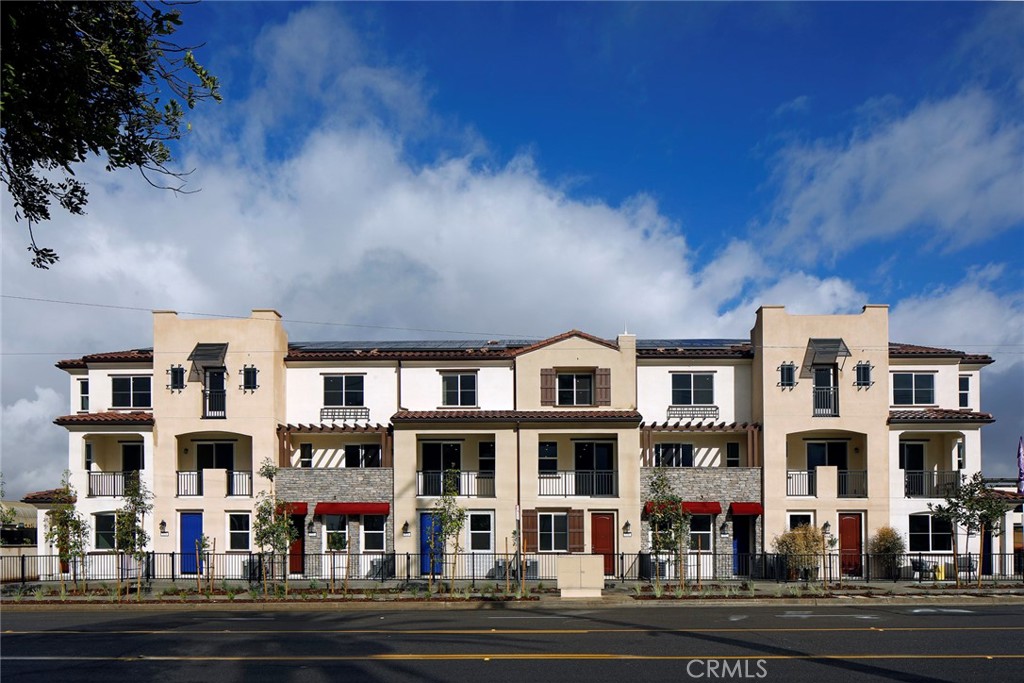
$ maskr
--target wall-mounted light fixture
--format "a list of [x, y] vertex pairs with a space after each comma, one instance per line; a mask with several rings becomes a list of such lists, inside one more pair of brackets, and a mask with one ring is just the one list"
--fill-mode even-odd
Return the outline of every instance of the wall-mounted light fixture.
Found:
[[161, 520], [159, 524], [159, 530], [161, 536], [168, 536], [167, 525], [166, 520]]
[[729, 528], [727, 522], [723, 522], [720, 527], [720, 536], [724, 538], [729, 536]]
[[316, 536], [314, 525], [314, 521], [310, 520], [307, 525], [307, 535], [311, 537]]
[[408, 522], [409, 521], [405, 521], [401, 527], [403, 537], [408, 537], [411, 535], [410, 530], [410, 526]]
[[628, 519], [623, 525], [622, 530], [623, 536], [627, 537], [631, 537], [632, 534], [630, 521], [629, 523]]
[[827, 521], [822, 525], [822, 529], [823, 535], [827, 536], [830, 535], [831, 531], [831, 527], [830, 523]]

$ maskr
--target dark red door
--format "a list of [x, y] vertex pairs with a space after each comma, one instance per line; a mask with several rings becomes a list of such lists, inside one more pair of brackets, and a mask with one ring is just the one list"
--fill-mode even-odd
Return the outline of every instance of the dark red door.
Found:
[[591, 525], [592, 543], [592, 553], [604, 555], [604, 574], [609, 575], [614, 575], [615, 529], [614, 515], [610, 513], [592, 513]]
[[295, 532], [295, 540], [293, 540], [289, 548], [289, 574], [304, 574], [304, 515], [291, 515], [291, 523]]
[[853, 576], [860, 576], [862, 572], [861, 560], [862, 556], [862, 544], [861, 515], [857, 513], [840, 513], [839, 518], [839, 546], [841, 571], [844, 575]]

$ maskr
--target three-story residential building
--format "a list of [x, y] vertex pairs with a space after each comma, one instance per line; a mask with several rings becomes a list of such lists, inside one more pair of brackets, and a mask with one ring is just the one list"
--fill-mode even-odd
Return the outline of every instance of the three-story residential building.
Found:
[[[884, 523], [904, 531], [914, 552], [943, 551], [942, 527], [927, 511], [961, 476], [980, 470], [980, 427], [993, 419], [980, 409], [980, 372], [990, 357], [889, 342], [887, 307], [869, 305], [858, 315], [798, 316], [768, 305], [759, 309], [749, 339], [640, 339], [625, 333], [610, 341], [575, 330], [544, 340], [340, 342], [289, 342], [278, 313], [259, 309], [246, 319], [185, 319], [172, 312], [154, 312], [153, 348], [91, 355], [57, 364], [70, 375], [72, 411], [56, 420], [69, 434], [68, 460], [81, 510], [91, 516], [94, 553], [113, 548], [113, 518], [127, 477], [139, 477], [155, 495], [151, 523], [152, 550], [175, 554], [176, 572], [199, 572], [194, 547], [203, 535], [242, 564], [255, 549], [251, 529], [256, 496], [273, 490], [297, 532], [287, 563], [293, 576], [423, 576], [438, 572], [436, 501], [448, 489], [467, 511], [458, 574], [483, 578], [502, 576], [517, 546], [528, 555], [526, 574], [554, 575], [553, 557], [570, 552], [604, 555], [606, 575], [623, 573], [651, 547], [643, 503], [655, 468], [663, 468], [691, 517], [688, 571], [749, 576], [752, 556], [769, 549], [772, 537], [800, 523], [829, 524], [838, 538], [844, 573], [857, 575], [867, 538]], [[258, 475], [260, 464], [268, 460], [279, 468], [273, 483]]]

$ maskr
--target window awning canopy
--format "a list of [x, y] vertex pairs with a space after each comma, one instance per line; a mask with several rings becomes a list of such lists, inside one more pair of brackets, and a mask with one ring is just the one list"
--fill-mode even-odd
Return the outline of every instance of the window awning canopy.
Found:
[[228, 343], [197, 343], [193, 350], [186, 359], [192, 362], [189, 379], [190, 382], [201, 381], [203, 370], [212, 367], [223, 367], [228, 345]]
[[763, 507], [761, 503], [755, 502], [734, 502], [730, 504], [730, 510], [733, 516], [742, 516], [746, 515], [751, 516], [763, 515]]
[[[713, 501], [682, 501], [680, 504], [682, 511], [691, 514], [720, 514], [722, 511], [721, 503]], [[644, 506], [643, 513], [645, 516], [656, 510], [657, 502], [649, 501]]]
[[314, 515], [388, 515], [390, 511], [390, 503], [368, 502], [321, 502], [316, 504], [314, 511]]
[[842, 338], [810, 338], [801, 367], [801, 378], [811, 378], [812, 366], [817, 365], [832, 365], [836, 363], [837, 359], [850, 357], [851, 353]]

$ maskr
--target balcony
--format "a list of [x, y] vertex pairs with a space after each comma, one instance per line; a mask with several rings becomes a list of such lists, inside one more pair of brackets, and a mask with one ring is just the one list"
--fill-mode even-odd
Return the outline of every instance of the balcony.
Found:
[[495, 497], [495, 483], [494, 472], [488, 471], [456, 471], [422, 470], [417, 472], [417, 496], [440, 496], [443, 492], [442, 484], [446, 482], [454, 486], [455, 495], [462, 497]]
[[846, 498], [867, 498], [867, 488], [868, 479], [866, 470], [839, 470], [838, 475], [837, 497]]
[[203, 418], [212, 419], [222, 419], [226, 418], [226, 390], [204, 390]]
[[719, 419], [719, 407], [714, 405], [674, 405], [667, 408], [667, 420], [671, 421], [684, 419], [693, 420], [702, 420], [706, 419], [715, 420]]
[[816, 470], [787, 470], [787, 496], [816, 496]]
[[572, 496], [613, 497], [618, 495], [617, 488], [617, 472], [613, 470], [566, 470], [568, 471], [540, 472], [538, 478], [538, 496]]
[[89, 472], [88, 497], [119, 497], [124, 495], [125, 481], [129, 479], [138, 477], [138, 471], [128, 471], [100, 472]]
[[320, 412], [320, 418], [321, 422], [334, 421], [350, 421], [369, 420], [370, 416], [370, 412], [368, 407], [323, 407]]
[[214, 486], [223, 472], [226, 477], [225, 496], [252, 496], [252, 472], [248, 471], [216, 470], [200, 470], [198, 471], [177, 471], [177, 487], [176, 496], [181, 497], [196, 497], [204, 495], [204, 473], [211, 473]]
[[905, 496], [909, 498], [942, 498], [958, 489], [961, 481], [961, 473], [957, 471], [932, 470], [922, 471], [907, 470], [904, 475], [905, 489]]
[[812, 415], [815, 417], [835, 417], [839, 416], [839, 394], [838, 387], [813, 387], [813, 410]]

